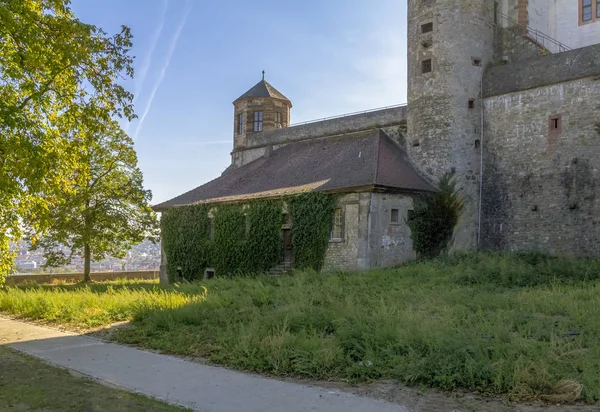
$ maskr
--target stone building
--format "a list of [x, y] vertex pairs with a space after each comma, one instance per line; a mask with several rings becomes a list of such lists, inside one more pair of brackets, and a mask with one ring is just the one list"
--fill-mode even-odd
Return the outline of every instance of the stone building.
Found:
[[177, 206], [205, 202], [243, 201], [249, 198], [279, 196], [305, 190], [321, 190], [341, 194], [335, 222], [345, 228], [333, 233], [326, 257], [326, 267], [356, 270], [395, 265], [414, 257], [410, 233], [405, 220], [413, 205], [413, 195], [433, 190], [441, 174], [454, 171], [467, 206], [455, 231], [453, 249], [529, 251], [578, 256], [600, 256], [600, 138], [595, 128], [600, 116], [600, 0], [408, 0], [408, 105], [290, 126], [291, 102], [264, 79], [234, 102], [234, 141], [231, 166], [217, 179], [155, 207], [159, 212]]

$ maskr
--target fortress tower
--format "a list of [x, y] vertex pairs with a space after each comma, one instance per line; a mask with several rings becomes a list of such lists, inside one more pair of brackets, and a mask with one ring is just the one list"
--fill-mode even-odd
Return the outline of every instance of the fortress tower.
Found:
[[481, 92], [482, 78], [485, 68], [493, 59], [493, 32], [494, 0], [408, 0], [408, 103], [407, 124], [409, 140], [407, 146], [412, 160], [419, 169], [435, 182], [446, 172], [454, 172], [465, 203], [465, 210], [455, 233], [454, 248], [460, 250], [475, 249], [478, 234], [479, 182], [482, 135], [482, 103]]
[[233, 102], [234, 106], [234, 152], [243, 149], [247, 146], [248, 135], [265, 131], [271, 131], [288, 127], [290, 122], [290, 110], [292, 106], [291, 101], [287, 98], [264, 79], [264, 71], [262, 80]]

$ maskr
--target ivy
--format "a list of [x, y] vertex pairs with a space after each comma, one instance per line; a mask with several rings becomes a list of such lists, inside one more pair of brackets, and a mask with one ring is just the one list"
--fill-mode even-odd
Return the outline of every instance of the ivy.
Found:
[[406, 222], [411, 230], [414, 250], [420, 258], [432, 258], [438, 256], [446, 251], [453, 235], [454, 229], [464, 208], [464, 204], [459, 196], [455, 181], [452, 174], [446, 174], [440, 178], [439, 191], [435, 193], [415, 198], [413, 216]]
[[311, 268], [318, 271], [322, 268], [330, 234], [332, 228], [333, 218], [336, 202], [336, 198], [330, 195], [319, 192], [308, 192], [289, 198], [288, 203], [292, 220], [292, 235], [294, 254], [294, 266], [300, 269]]
[[162, 245], [167, 257], [167, 272], [171, 282], [175, 281], [179, 266], [182, 270], [182, 276], [188, 280], [196, 279], [203, 275], [204, 270], [208, 265], [210, 257], [210, 244], [209, 237], [210, 229], [209, 208], [206, 204], [173, 208], [163, 212], [161, 219], [161, 231]]
[[295, 266], [299, 268], [313, 268], [318, 270], [322, 267], [331, 229], [335, 198], [327, 194], [310, 192], [285, 199], [251, 201], [246, 204], [208, 205], [197, 205], [172, 208], [163, 213], [161, 220], [161, 233], [164, 249], [167, 256], [167, 269], [170, 281], [176, 281], [179, 267], [183, 277], [189, 281], [201, 278], [206, 268], [213, 268], [219, 276], [247, 275], [265, 272], [283, 261], [281, 232], [283, 221], [282, 211], [287, 202], [292, 222], [292, 236], [295, 258]]

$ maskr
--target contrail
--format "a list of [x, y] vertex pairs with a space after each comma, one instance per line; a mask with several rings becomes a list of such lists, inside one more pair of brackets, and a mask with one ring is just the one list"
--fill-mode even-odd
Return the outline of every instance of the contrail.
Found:
[[[144, 85], [147, 74], [152, 62], [152, 58], [159, 39], [162, 33], [164, 26], [166, 14], [169, 6], [170, 0], [165, 0], [162, 2], [163, 6], [161, 14], [159, 28], [155, 32], [150, 44], [150, 47], [142, 67], [141, 67], [139, 76], [137, 80], [132, 104], [135, 106], [135, 104], [138, 99]], [[127, 122], [125, 126], [125, 132], [128, 133], [131, 122]]]
[[192, 3], [188, 2], [186, 11], [172, 39], [168, 50], [166, 59], [161, 71], [148, 100], [144, 111], [138, 123], [134, 137], [136, 139], [142, 127], [146, 117], [151, 108], [155, 95], [161, 84], [165, 76], [169, 66], [180, 36], [189, 15], [193, 7]]

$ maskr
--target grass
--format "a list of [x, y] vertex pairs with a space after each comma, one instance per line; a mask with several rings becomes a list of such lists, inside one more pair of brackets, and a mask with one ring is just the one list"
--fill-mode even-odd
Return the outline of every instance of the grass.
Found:
[[166, 404], [140, 395], [105, 387], [88, 379], [75, 377], [65, 370], [49, 366], [35, 359], [4, 347], [0, 346], [0, 411], [81, 411], [134, 412], [157, 411], [168, 412], [183, 411], [184, 409]]
[[115, 336], [118, 341], [182, 355], [200, 356], [230, 367], [285, 376], [330, 380], [367, 381], [381, 379], [396, 379], [410, 385], [422, 385], [449, 390], [457, 388], [494, 394], [506, 394], [513, 400], [544, 400], [549, 402], [600, 401], [600, 261], [556, 259], [533, 255], [482, 254], [413, 264], [394, 269], [373, 271], [368, 274], [334, 274], [326, 276], [308, 272], [296, 273], [294, 277], [218, 279], [199, 284], [164, 288], [151, 284], [132, 284], [11, 288], [0, 294], [0, 310], [14, 315], [78, 326], [93, 326], [131, 319], [131, 326], [119, 330]]

